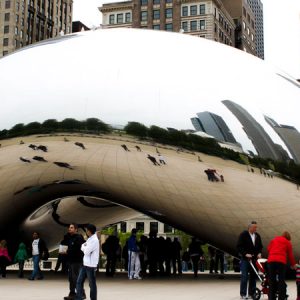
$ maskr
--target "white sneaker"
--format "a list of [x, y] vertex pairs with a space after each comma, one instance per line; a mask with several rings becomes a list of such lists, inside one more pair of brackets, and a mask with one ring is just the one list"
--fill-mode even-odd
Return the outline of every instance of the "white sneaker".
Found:
[[134, 277], [134, 279], [141, 280], [143, 278], [139, 276], [135, 276], [137, 277]]

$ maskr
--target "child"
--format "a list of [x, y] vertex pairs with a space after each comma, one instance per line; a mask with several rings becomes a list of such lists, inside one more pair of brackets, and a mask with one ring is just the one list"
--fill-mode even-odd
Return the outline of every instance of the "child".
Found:
[[9, 256], [7, 248], [7, 244], [6, 240], [1, 240], [0, 243], [0, 267], [3, 279], [4, 278], [6, 277], [6, 269], [7, 265], [11, 260], [10, 256]]
[[300, 300], [300, 260], [299, 260], [297, 265], [296, 266], [296, 277], [297, 293], [297, 300]]
[[24, 266], [24, 261], [28, 259], [28, 255], [26, 249], [26, 247], [24, 243], [20, 243], [19, 246], [19, 247], [14, 259], [14, 262], [19, 264], [19, 272], [18, 276], [19, 278], [23, 278], [24, 276], [23, 272]]

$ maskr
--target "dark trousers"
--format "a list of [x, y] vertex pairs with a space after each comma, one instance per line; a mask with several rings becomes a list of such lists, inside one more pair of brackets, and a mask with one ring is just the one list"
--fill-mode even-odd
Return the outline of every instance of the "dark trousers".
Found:
[[218, 267], [220, 263], [220, 271], [222, 275], [224, 272], [224, 255], [216, 255], [215, 262], [215, 270], [216, 274], [218, 271]]
[[286, 298], [286, 285], [285, 281], [286, 265], [282, 263], [276, 262], [271, 262], [269, 263], [268, 264], [269, 284], [269, 300], [273, 300], [277, 299], [276, 297], [277, 287], [278, 289], [278, 300], [285, 300]]
[[300, 299], [300, 282], [296, 282], [297, 288], [297, 300]]
[[97, 300], [97, 293], [96, 278], [95, 274], [96, 272], [96, 268], [84, 266], [82, 266], [82, 267], [79, 274], [76, 287], [77, 294], [75, 299], [77, 300], [81, 300], [83, 299], [83, 295], [84, 289], [83, 291], [84, 282], [87, 276], [89, 282], [90, 290], [90, 299], [93, 300]]
[[210, 273], [213, 273], [213, 271], [215, 268], [215, 258], [214, 257], [210, 257], [210, 262], [209, 269]]
[[24, 260], [20, 260], [18, 261], [19, 267], [19, 271], [18, 276], [19, 278], [23, 278], [24, 276], [23, 269], [24, 271]]
[[248, 291], [248, 295], [252, 296], [255, 294], [256, 284], [256, 275], [248, 260], [249, 259], [243, 259], [242, 257], [240, 264], [241, 273], [240, 290], [240, 295], [242, 296], [246, 296], [247, 294], [247, 288], [248, 278], [249, 280]]
[[200, 258], [200, 255], [191, 255], [191, 258], [193, 266], [194, 277], [197, 277], [198, 275], [198, 266]]
[[106, 275], [111, 275], [113, 276], [115, 274], [116, 260], [117, 259], [115, 255], [107, 255], [106, 271]]
[[0, 268], [2, 277], [6, 277], [6, 273], [7, 261], [6, 257], [2, 256], [0, 256]]
[[182, 265], [181, 258], [179, 257], [175, 258], [173, 258], [172, 261], [173, 270], [173, 274], [176, 274], [177, 269], [176, 268], [176, 264], [177, 262], [178, 274], [182, 274]]
[[69, 263], [68, 266], [68, 271], [69, 287], [70, 291], [69, 294], [70, 296], [74, 296], [76, 293], [76, 291], [75, 293], [77, 281], [79, 274], [80, 270], [82, 266], [82, 263]]

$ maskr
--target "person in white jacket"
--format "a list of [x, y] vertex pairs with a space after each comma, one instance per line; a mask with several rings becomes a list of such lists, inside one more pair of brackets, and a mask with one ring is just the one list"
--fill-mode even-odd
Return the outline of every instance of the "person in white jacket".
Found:
[[86, 227], [88, 238], [86, 242], [81, 246], [81, 250], [84, 254], [83, 261], [83, 265], [81, 269], [77, 280], [76, 289], [76, 300], [83, 300], [83, 287], [86, 276], [89, 282], [90, 290], [90, 300], [97, 300], [97, 293], [96, 278], [95, 274], [99, 260], [99, 250], [100, 252], [99, 241], [96, 232], [96, 227], [89, 223]]

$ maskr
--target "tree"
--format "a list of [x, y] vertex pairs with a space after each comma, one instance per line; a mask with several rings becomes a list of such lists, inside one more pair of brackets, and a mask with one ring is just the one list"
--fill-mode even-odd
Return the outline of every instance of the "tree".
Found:
[[85, 128], [90, 131], [94, 131], [99, 132], [99, 131], [104, 132], [109, 132], [110, 130], [109, 126], [102, 121], [96, 118], [89, 118], [85, 120], [84, 125], [85, 123]]
[[54, 130], [54, 131], [58, 129], [59, 125], [58, 121], [55, 119], [47, 119], [49, 120], [45, 120], [42, 124], [42, 128], [49, 130]]
[[154, 125], [152, 125], [149, 130], [148, 135], [152, 138], [158, 141], [165, 142], [167, 142], [169, 139], [168, 131], [167, 130]]
[[9, 130], [9, 134], [10, 136], [14, 136], [21, 135], [23, 133], [24, 129], [24, 124], [22, 123], [18, 123]]
[[60, 127], [64, 130], [74, 131], [75, 130], [80, 130], [82, 127], [82, 123], [73, 118], [67, 118], [60, 122]]
[[148, 128], [143, 124], [136, 122], [127, 122], [129, 123], [125, 126], [124, 130], [129, 134], [140, 137], [146, 137], [148, 134]]

